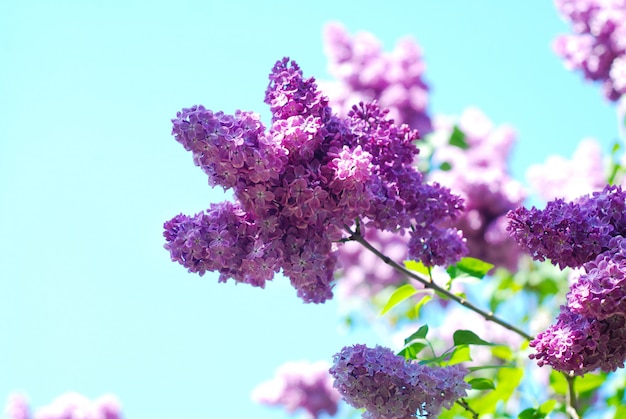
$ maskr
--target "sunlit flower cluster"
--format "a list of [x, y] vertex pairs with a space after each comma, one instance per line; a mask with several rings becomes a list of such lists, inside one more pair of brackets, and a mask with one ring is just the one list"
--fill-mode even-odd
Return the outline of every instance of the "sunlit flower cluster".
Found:
[[207, 211], [193, 216], [179, 215], [165, 223], [166, 246], [173, 259], [194, 272], [218, 271], [222, 282], [231, 279], [261, 287], [281, 269], [305, 302], [321, 303], [332, 297], [332, 284], [336, 261], [336, 244], [347, 235], [345, 226], [352, 226], [360, 218], [367, 227], [408, 234], [408, 256], [429, 266], [453, 264], [466, 254], [464, 239], [456, 229], [447, 227], [462, 212], [462, 200], [440, 185], [426, 183], [413, 163], [418, 152], [415, 142], [420, 135], [406, 125], [396, 126], [375, 103], [362, 103], [351, 110], [346, 118], [334, 115], [312, 78], [305, 79], [296, 63], [285, 59], [277, 62], [272, 71], [265, 99], [272, 113], [272, 127], [267, 131], [257, 115], [239, 111], [232, 115], [212, 111], [200, 106], [184, 109], [173, 121], [173, 135], [193, 156], [193, 160], [209, 177], [209, 183], [234, 190], [235, 201], [212, 205]]
[[566, 305], [562, 307], [556, 323], [540, 334], [529, 344], [537, 351], [530, 357], [537, 360], [539, 365], [549, 364], [555, 369], [580, 375], [598, 368], [608, 372], [624, 366], [626, 359], [626, 239], [626, 193], [618, 186], [606, 186], [603, 190], [580, 198], [572, 202], [566, 202], [560, 199], [549, 202], [544, 210], [520, 208], [509, 213], [511, 233], [522, 247], [526, 248], [536, 260], [550, 259], [552, 263], [561, 267], [581, 268], [579, 276], [570, 287]]
[[459, 365], [440, 368], [422, 365], [415, 361], [406, 361], [403, 357], [397, 356], [388, 348], [377, 346], [373, 348], [358, 344], [343, 349], [334, 356], [334, 362], [330, 372], [335, 379], [334, 385], [349, 404], [356, 408], [367, 409], [362, 417], [373, 419], [408, 418], [426, 416], [436, 418], [443, 408], [450, 408], [455, 401], [464, 396], [470, 387], [464, 380], [467, 370]]

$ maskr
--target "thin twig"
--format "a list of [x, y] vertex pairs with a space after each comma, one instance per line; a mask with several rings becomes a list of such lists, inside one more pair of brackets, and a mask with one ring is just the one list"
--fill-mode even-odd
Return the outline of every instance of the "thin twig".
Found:
[[344, 227], [350, 235], [347, 240], [358, 242], [381, 259], [385, 263], [405, 275], [416, 280], [424, 285], [424, 286], [444, 295], [448, 298], [477, 313], [489, 321], [496, 323], [528, 340], [533, 340], [533, 337], [518, 328], [495, 316], [493, 312], [488, 312], [479, 308], [464, 298], [458, 296], [439, 286], [429, 278], [423, 277], [416, 272], [407, 269], [379, 251], [370, 244], [359, 232], [353, 231], [347, 226]]
[[479, 419], [479, 414], [471, 408], [467, 402], [466, 403], [465, 399], [462, 398], [457, 400], [454, 402], [462, 407], [471, 414], [474, 419]]

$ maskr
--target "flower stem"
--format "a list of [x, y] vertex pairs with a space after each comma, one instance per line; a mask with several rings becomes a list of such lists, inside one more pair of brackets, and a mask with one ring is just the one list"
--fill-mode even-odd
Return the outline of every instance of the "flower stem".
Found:
[[396, 270], [411, 278], [416, 280], [426, 287], [435, 291], [471, 310], [477, 313], [489, 321], [496, 323], [528, 340], [533, 340], [533, 337], [518, 328], [495, 316], [493, 312], [488, 312], [479, 308], [464, 298], [456, 295], [438, 285], [429, 278], [424, 277], [417, 273], [409, 270], [382, 253], [371, 245], [361, 234], [358, 224], [356, 231], [352, 231], [347, 225], [345, 228], [350, 235], [346, 241], [355, 241], [359, 243], [382, 260], [382, 261]]
[[580, 419], [579, 415], [576, 408], [577, 402], [574, 384], [576, 376], [564, 373], [568, 384], [568, 388], [566, 396], [566, 411], [568, 415], [571, 419]]

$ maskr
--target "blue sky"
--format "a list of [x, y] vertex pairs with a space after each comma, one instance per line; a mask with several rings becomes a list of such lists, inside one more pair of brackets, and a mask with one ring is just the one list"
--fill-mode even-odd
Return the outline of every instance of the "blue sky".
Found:
[[371, 30], [390, 49], [398, 38], [411, 33], [422, 45], [427, 63], [426, 80], [432, 85], [432, 113], [458, 114], [468, 105], [478, 106], [497, 123], [511, 122], [520, 132], [512, 168], [519, 179], [527, 166], [555, 153], [570, 155], [582, 137], [598, 137], [607, 151], [617, 132], [614, 107], [605, 102], [597, 86], [582, 83], [580, 75], [566, 72], [549, 46], [556, 33], [568, 30], [549, 2], [500, 2], [424, 1], [388, 3], [320, 1], [307, 5], [289, 1], [264, 2], [107, 0], [3, 2], [0, 6], [0, 190], [0, 218], [3, 222], [0, 261], [0, 398], [17, 389], [26, 392], [37, 407], [72, 389], [93, 398], [111, 391], [121, 399], [128, 419], [277, 418], [283, 413], [252, 404], [248, 393], [286, 360], [328, 359], [344, 345], [361, 342], [377, 343], [375, 334], [365, 330], [350, 336], [338, 331], [337, 304], [303, 305], [281, 277], [264, 290], [218, 283], [213, 275], [194, 276], [172, 262], [163, 247], [162, 223], [180, 212], [193, 214], [224, 198], [222, 191], [209, 189], [205, 175], [193, 165], [190, 155], [170, 137], [170, 119], [182, 108], [197, 104], [232, 113], [238, 108], [260, 112], [267, 121], [268, 109], [262, 102], [270, 67], [285, 55], [297, 60], [307, 76], [328, 79], [321, 34], [325, 21], [342, 21], [350, 31]]

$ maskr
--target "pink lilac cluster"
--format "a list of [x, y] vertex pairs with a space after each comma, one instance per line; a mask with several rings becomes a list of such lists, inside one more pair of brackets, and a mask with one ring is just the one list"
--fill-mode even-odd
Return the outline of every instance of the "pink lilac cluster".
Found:
[[281, 269], [305, 302], [321, 303], [332, 297], [332, 281], [337, 259], [336, 252], [337, 243], [346, 236], [346, 226], [353, 226], [355, 218], [364, 220], [368, 227], [409, 234], [408, 255], [430, 266], [453, 264], [467, 252], [460, 231], [443, 226], [462, 212], [462, 200], [440, 185], [426, 183], [422, 175], [412, 164], [418, 153], [415, 143], [420, 134], [406, 125], [396, 126], [375, 103], [362, 103], [352, 109], [346, 118], [334, 115], [312, 78], [304, 78], [298, 64], [286, 58], [275, 63], [264, 99], [272, 113], [272, 125], [267, 131], [255, 113], [238, 111], [232, 116], [199, 106], [183, 109], [173, 121], [173, 135], [193, 156], [193, 160], [209, 177], [209, 183], [234, 191], [235, 201], [212, 205], [207, 211], [193, 216], [179, 215], [165, 223], [166, 248], [174, 261], [201, 275], [207, 271], [219, 271], [221, 283], [229, 279], [261, 287]]
[[31, 414], [29, 403], [25, 396], [21, 394], [16, 393], [9, 396], [5, 412], [8, 416], [8, 419], [120, 419], [123, 417], [119, 401], [113, 395], [105, 395], [93, 401], [77, 393], [67, 393], [57, 398], [49, 405], [37, 409], [34, 415]]
[[626, 359], [626, 239], [626, 193], [618, 186], [606, 186], [603, 190], [580, 198], [572, 202], [565, 202], [560, 199], [549, 202], [544, 210], [520, 208], [510, 213], [510, 230], [520, 245], [528, 249], [536, 260], [551, 259], [552, 263], [561, 267], [579, 268], [579, 276], [571, 285], [566, 305], [562, 306], [556, 323], [538, 335], [530, 344], [537, 351], [529, 357], [537, 360], [540, 366], [547, 364], [558, 370], [579, 375], [598, 369], [609, 372], [624, 366]]
[[423, 78], [425, 67], [421, 49], [414, 39], [407, 37], [398, 41], [393, 51], [389, 53], [383, 51], [381, 43], [373, 34], [366, 32], [359, 32], [352, 37], [340, 23], [333, 22], [327, 24], [324, 29], [324, 49], [329, 61], [329, 72], [338, 81], [325, 83], [323, 87], [330, 98], [332, 106], [339, 114], [346, 114], [354, 104], [364, 101], [378, 100], [381, 106], [390, 110], [390, 116], [399, 124], [405, 123], [418, 130], [424, 135], [432, 130], [430, 118], [427, 112], [429, 93], [429, 89]]
[[596, 140], [589, 138], [581, 140], [570, 161], [560, 156], [552, 156], [547, 159], [544, 164], [531, 165], [526, 172], [526, 176], [532, 188], [545, 201], [561, 198], [567, 200], [572, 200], [580, 196], [602, 189], [606, 183], [606, 177], [601, 146]]
[[605, 96], [610, 100], [615, 101], [626, 93], [626, 0], [555, 0], [556, 7], [564, 18], [571, 22], [573, 34], [559, 36], [553, 44], [555, 52], [565, 60], [565, 66], [571, 70], [581, 70], [586, 79], [601, 82]]
[[318, 419], [323, 413], [333, 416], [337, 413], [338, 404], [341, 399], [339, 392], [333, 386], [333, 380], [329, 373], [329, 364], [323, 360], [314, 363], [304, 362], [288, 362], [280, 366], [276, 372], [275, 378], [261, 384], [253, 390], [251, 397], [255, 402], [272, 406], [282, 406], [290, 413], [294, 413], [300, 409], [304, 411], [307, 418]]
[[362, 417], [372, 419], [405, 419], [424, 416], [437, 417], [443, 408], [450, 408], [458, 398], [466, 396], [466, 391], [471, 387], [463, 380], [468, 371], [460, 365], [439, 368], [422, 365], [415, 361], [406, 361], [403, 357], [397, 356], [388, 348], [377, 346], [373, 348], [358, 344], [353, 346], [345, 347], [338, 353], [334, 355], [334, 361], [330, 371], [335, 380], [334, 385], [349, 404], [358, 409], [367, 409]]
[[[495, 126], [478, 108], [467, 108], [456, 122], [453, 118], [439, 117], [435, 119], [435, 129], [432, 138], [436, 148], [431, 159], [436, 167], [445, 166], [447, 170], [432, 170], [429, 178], [449, 187], [453, 192], [462, 196], [465, 201], [465, 211], [460, 218], [455, 221], [454, 226], [462, 231], [467, 243], [469, 255], [491, 263], [498, 267], [503, 267], [513, 272], [517, 271], [521, 251], [506, 230], [506, 213], [522, 204], [526, 196], [525, 190], [520, 183], [511, 177], [508, 167], [508, 159], [516, 139], [516, 132], [508, 125]], [[465, 137], [466, 149], [449, 143], [455, 128]]]

